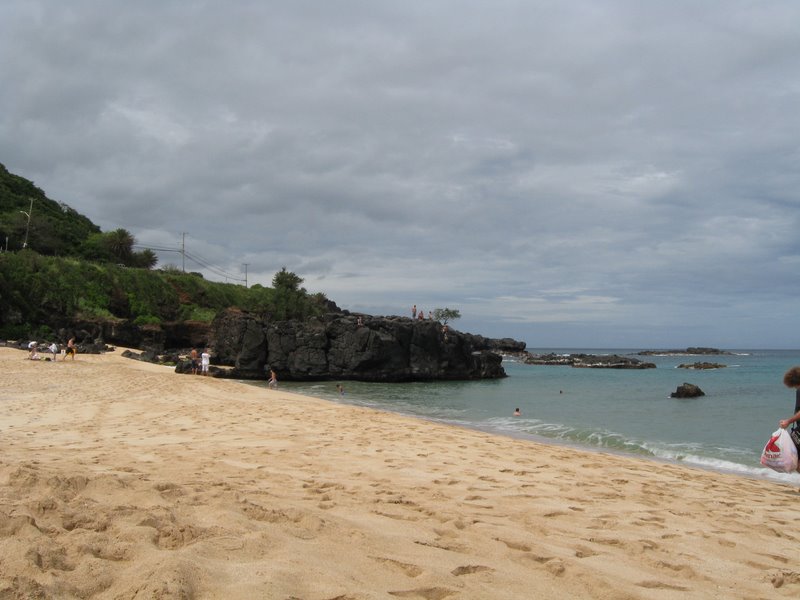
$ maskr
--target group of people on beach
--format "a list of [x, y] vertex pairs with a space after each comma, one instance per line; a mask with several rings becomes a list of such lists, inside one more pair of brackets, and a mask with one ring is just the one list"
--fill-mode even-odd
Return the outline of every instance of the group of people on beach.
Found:
[[190, 358], [192, 374], [200, 374], [204, 376], [208, 375], [210, 363], [210, 349], [206, 348], [199, 356], [196, 348], [192, 348], [190, 354]]
[[62, 361], [66, 359], [68, 355], [73, 361], [77, 352], [77, 350], [74, 337], [69, 339], [65, 348], [60, 348], [58, 344], [54, 341], [50, 345], [46, 346], [46, 350], [45, 354], [52, 354], [52, 358], [49, 356], [39, 356], [40, 344], [36, 341], [30, 341], [28, 345], [29, 355], [29, 360], [51, 360], [55, 363], [60, 352], [62, 356]]

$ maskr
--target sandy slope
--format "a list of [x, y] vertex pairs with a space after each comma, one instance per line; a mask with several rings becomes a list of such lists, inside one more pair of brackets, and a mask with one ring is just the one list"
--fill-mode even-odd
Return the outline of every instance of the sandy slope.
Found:
[[590, 598], [800, 598], [800, 492], [787, 486], [649, 462], [509, 439], [211, 378], [175, 375], [170, 369], [124, 359], [115, 354], [51, 363], [27, 361], [23, 352], [0, 347], [0, 598], [270, 598], [311, 600], [401, 598], [439, 599]]

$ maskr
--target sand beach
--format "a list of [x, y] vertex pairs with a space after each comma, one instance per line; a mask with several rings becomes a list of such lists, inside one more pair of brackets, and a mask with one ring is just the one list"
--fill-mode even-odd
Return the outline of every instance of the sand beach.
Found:
[[25, 352], [0, 347], [0, 598], [369, 600], [399, 598], [433, 600], [458, 599], [596, 598], [601, 599], [800, 598], [800, 494], [795, 487], [652, 461], [517, 440], [230, 381], [174, 373], [171, 369], [122, 358], [118, 352], [55, 362], [29, 361]]

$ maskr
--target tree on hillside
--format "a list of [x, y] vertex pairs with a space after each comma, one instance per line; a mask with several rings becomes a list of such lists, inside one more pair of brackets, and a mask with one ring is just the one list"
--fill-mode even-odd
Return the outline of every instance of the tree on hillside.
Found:
[[457, 309], [443, 308], [437, 308], [433, 310], [433, 316], [435, 320], [444, 324], [447, 325], [448, 321], [459, 319], [461, 317], [460, 313]]
[[135, 243], [135, 239], [131, 233], [121, 227], [113, 231], [90, 235], [81, 247], [81, 255], [88, 260], [118, 264], [131, 267], [151, 269], [157, 262], [157, 257], [152, 250], [146, 249], [139, 252], [134, 252], [133, 247]]
[[283, 320], [303, 317], [303, 310], [305, 303], [306, 290], [299, 285], [304, 281], [301, 277], [283, 267], [273, 278], [273, 315], [276, 320]]
[[[133, 253], [132, 260], [134, 267], [146, 269], [153, 269], [158, 262], [158, 257], [153, 251], [148, 248]], [[202, 275], [200, 275], [201, 279]]]
[[117, 259], [118, 263], [127, 265], [130, 261], [133, 252], [132, 247], [135, 241], [133, 235], [122, 227], [115, 230], [104, 234], [104, 243], [112, 256]]
[[303, 279], [294, 273], [288, 271], [284, 265], [281, 270], [274, 275], [272, 283], [275, 290], [279, 289], [296, 292], [300, 289], [300, 285], [303, 281]]

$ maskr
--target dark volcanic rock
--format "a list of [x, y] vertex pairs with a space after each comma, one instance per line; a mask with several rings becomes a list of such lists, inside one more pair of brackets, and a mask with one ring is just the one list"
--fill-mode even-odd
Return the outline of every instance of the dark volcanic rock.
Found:
[[121, 354], [122, 357], [129, 358], [134, 360], [138, 360], [144, 362], [155, 363], [159, 363], [159, 358], [157, 354], [151, 350], [147, 350], [140, 353], [134, 352], [129, 349], [125, 349]]
[[671, 393], [671, 397], [676, 398], [691, 398], [698, 397], [706, 395], [699, 387], [693, 384], [687, 383], [683, 383], [682, 385], [678, 386], [675, 392]]
[[160, 354], [167, 348], [205, 347], [210, 337], [211, 324], [195, 321], [188, 321], [171, 323], [138, 325], [126, 320], [72, 320], [57, 329], [55, 338], [63, 343], [72, 337], [76, 338], [79, 352], [83, 351], [82, 346], [102, 345], [108, 343], [129, 348], [147, 349]]
[[550, 353], [551, 354], [538, 355], [530, 354], [523, 359], [526, 364], [545, 365], [556, 365], [571, 366], [575, 368], [599, 368], [622, 369], [643, 369], [656, 368], [655, 363], [643, 362], [634, 358], [616, 355], [606, 355], [572, 354], [566, 355]]
[[726, 368], [727, 365], [718, 363], [702, 362], [697, 362], [689, 364], [687, 363], [678, 365], [678, 368], [681, 368], [693, 370], [702, 370], [715, 369]]
[[465, 334], [470, 340], [476, 350], [489, 350], [495, 352], [507, 354], [515, 354], [524, 352], [527, 344], [523, 341], [520, 341], [509, 338], [494, 339], [472, 334]]
[[715, 348], [701, 347], [690, 347], [684, 350], [647, 350], [639, 352], [638, 355], [676, 355], [680, 356], [685, 355], [732, 355], [732, 352], [721, 350]]
[[440, 323], [428, 320], [420, 321], [402, 317], [377, 317], [334, 312], [321, 318], [302, 321], [270, 322], [251, 314], [231, 310], [219, 315], [212, 325], [211, 340], [212, 354], [218, 364], [234, 366], [227, 376], [245, 379], [263, 379], [271, 368], [283, 380], [305, 381], [339, 379], [386, 382], [496, 378], [505, 376], [500, 356], [474, 343], [475, 336], [450, 330], [445, 334]]

